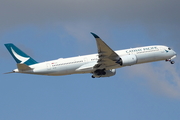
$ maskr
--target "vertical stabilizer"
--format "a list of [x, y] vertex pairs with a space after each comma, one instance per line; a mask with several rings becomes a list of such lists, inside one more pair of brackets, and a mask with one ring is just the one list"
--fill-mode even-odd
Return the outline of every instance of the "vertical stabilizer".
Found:
[[37, 62], [32, 58], [26, 54], [18, 48], [13, 44], [11, 43], [7, 43], [9, 44], [5, 44], [5, 46], [8, 50], [17, 63], [20, 64], [32, 65], [37, 63], [39, 62]]

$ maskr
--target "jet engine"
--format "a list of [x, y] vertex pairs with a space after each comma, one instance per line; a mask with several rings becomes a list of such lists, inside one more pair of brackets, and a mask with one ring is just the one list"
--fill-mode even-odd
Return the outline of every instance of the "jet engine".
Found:
[[137, 59], [136, 55], [123, 55], [125, 56], [121, 56], [119, 62], [120, 65], [123, 66], [129, 66], [133, 65], [137, 63]]
[[92, 76], [92, 78], [97, 78], [104, 77], [108, 77], [112, 76], [116, 74], [116, 70], [115, 69], [109, 70], [99, 69], [95, 71], [94, 72]]

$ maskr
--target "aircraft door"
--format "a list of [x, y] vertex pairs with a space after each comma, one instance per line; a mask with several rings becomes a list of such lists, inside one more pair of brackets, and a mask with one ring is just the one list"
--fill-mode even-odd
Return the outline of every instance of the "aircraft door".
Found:
[[84, 61], [84, 62], [88, 62], [88, 60], [85, 56]]
[[165, 51], [161, 46], [159, 49], [161, 53], [165, 53]]
[[52, 67], [51, 63], [47, 63], [46, 66], [47, 66], [47, 70], [51, 70]]

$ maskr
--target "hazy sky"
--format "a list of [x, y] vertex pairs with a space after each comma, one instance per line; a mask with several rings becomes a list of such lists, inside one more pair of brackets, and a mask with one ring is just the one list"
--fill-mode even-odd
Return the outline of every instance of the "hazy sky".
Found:
[[75, 75], [51, 77], [47, 76], [42, 76], [18, 74], [12, 74], [4, 75], [4, 73], [16, 68], [16, 64], [4, 46], [5, 43], [12, 42], [28, 54], [38, 61], [45, 61], [55, 59], [62, 57], [68, 57], [94, 53], [97, 52], [96, 44], [94, 39], [90, 32], [97, 33], [113, 50], [123, 49], [147, 45], [155, 45], [160, 44], [172, 47], [179, 55], [180, 37], [180, 17], [179, 13], [180, 9], [180, 1], [176, 0], [121, 0], [43, 0], [0, 0], [0, 53], [1, 67], [0, 71], [1, 75], [0, 86], [0, 119], [5, 120], [14, 120], [12, 119], [25, 120], [40, 119], [47, 120], [51, 119], [76, 120], [97, 120], [102, 119], [107, 120], [111, 119], [115, 120], [120, 119], [130, 120], [128, 119], [165, 120], [179, 120], [180, 104], [180, 68], [179, 56], [175, 60], [176, 64], [172, 65], [164, 61], [139, 65], [118, 69], [116, 75], [112, 77], [96, 79], [92, 79], [90, 74]]

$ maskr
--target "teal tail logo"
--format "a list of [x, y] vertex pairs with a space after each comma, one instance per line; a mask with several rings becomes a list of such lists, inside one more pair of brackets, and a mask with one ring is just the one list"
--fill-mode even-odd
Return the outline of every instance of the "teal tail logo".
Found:
[[11, 43], [7, 43], [9, 44], [5, 44], [5, 46], [8, 50], [17, 63], [21, 64], [32, 65], [37, 63], [39, 62], [37, 62], [33, 59], [18, 48], [13, 44]]

